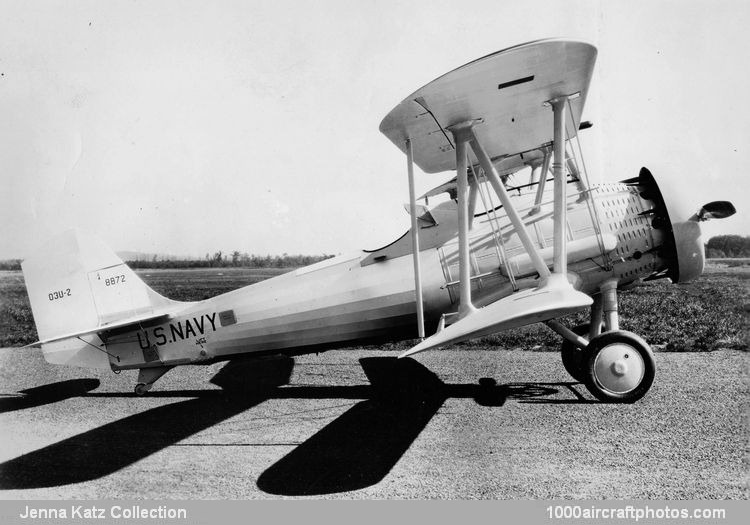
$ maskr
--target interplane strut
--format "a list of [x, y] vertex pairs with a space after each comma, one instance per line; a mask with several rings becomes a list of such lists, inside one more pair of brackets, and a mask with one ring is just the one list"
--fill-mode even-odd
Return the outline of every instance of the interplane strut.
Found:
[[[447, 128], [454, 136], [457, 174], [459, 281], [460, 300], [457, 321], [422, 342], [401, 356], [409, 355], [428, 349], [492, 333], [498, 330], [553, 319], [591, 305], [593, 299], [571, 287], [567, 277], [566, 209], [565, 142], [565, 115], [567, 96], [562, 96], [549, 101], [553, 111], [554, 140], [552, 148], [554, 189], [553, 273], [548, 267], [531, 237], [522, 218], [516, 209], [489, 156], [474, 131], [475, 120], [468, 120]], [[469, 238], [472, 208], [469, 201], [476, 197], [470, 190], [468, 180], [467, 144], [471, 148], [503, 207], [513, 227], [539, 276], [537, 288], [524, 290], [479, 309], [473, 306], [471, 296], [471, 268]], [[546, 157], [544, 165], [550, 161]]]

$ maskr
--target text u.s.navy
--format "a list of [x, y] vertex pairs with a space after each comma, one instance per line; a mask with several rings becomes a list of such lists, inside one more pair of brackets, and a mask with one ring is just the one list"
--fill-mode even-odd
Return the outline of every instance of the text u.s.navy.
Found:
[[26, 504], [19, 514], [19, 518], [26, 519], [120, 519], [173, 519], [182, 520], [187, 519], [187, 512], [185, 508], [175, 508], [164, 505], [149, 507], [138, 505], [125, 506], [120, 504], [108, 506], [86, 505], [74, 504], [69, 506], [53, 507], [33, 507]]

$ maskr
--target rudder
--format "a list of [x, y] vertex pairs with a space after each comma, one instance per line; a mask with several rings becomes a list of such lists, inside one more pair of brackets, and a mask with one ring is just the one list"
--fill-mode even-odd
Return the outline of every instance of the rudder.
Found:
[[40, 342], [47, 343], [107, 328], [111, 324], [165, 312], [181, 304], [161, 296], [149, 287], [113, 252], [96, 237], [77, 230], [70, 230], [56, 237], [22, 262], [22, 268], [33, 315]]

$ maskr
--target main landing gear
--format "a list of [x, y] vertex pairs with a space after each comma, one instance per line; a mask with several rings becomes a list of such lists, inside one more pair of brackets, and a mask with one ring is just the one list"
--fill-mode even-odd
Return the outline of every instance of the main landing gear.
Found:
[[[561, 354], [564, 367], [573, 378], [585, 384], [588, 390], [599, 400], [609, 402], [632, 403], [642, 398], [649, 390], [653, 382], [655, 374], [655, 364], [652, 351], [649, 346], [641, 337], [628, 331], [620, 330], [617, 309], [616, 280], [611, 280], [604, 283], [601, 288], [601, 294], [596, 296], [591, 311], [591, 323], [577, 326], [571, 331], [553, 320], [547, 324], [564, 337]], [[604, 324], [606, 331], [601, 331]]]
[[601, 401], [626, 402], [633, 402], [643, 397], [651, 387], [655, 374], [655, 364], [652, 352], [648, 344], [637, 335], [627, 331], [619, 330], [603, 333], [591, 340], [585, 351], [584, 382], [591, 393]]

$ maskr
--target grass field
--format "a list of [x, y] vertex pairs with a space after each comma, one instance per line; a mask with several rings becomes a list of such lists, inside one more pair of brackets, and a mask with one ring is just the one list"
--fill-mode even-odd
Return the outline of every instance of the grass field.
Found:
[[[699, 280], [683, 285], [673, 285], [664, 280], [646, 283], [620, 295], [621, 328], [641, 334], [656, 350], [677, 351], [710, 351], [722, 348], [747, 350], [750, 276], [750, 266], [722, 263], [708, 265], [705, 273]], [[201, 300], [284, 273], [286, 269], [217, 268], [186, 270], [145, 270], [136, 272], [154, 289], [165, 296], [179, 300]], [[37, 340], [36, 333], [21, 272], [0, 271], [0, 347], [24, 346]], [[508, 349], [537, 350], [558, 350], [560, 338], [544, 326], [534, 325], [461, 344], [469, 348], [493, 346]], [[571, 326], [585, 321], [588, 314], [583, 312], [565, 322]], [[406, 342], [393, 344], [393, 349], [403, 349], [410, 345]]]

